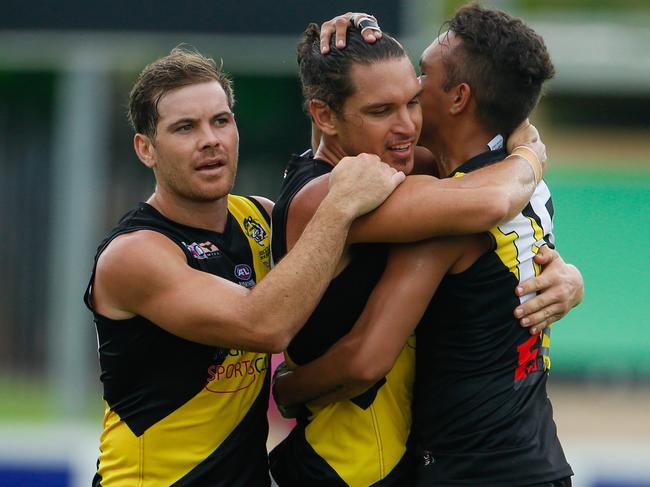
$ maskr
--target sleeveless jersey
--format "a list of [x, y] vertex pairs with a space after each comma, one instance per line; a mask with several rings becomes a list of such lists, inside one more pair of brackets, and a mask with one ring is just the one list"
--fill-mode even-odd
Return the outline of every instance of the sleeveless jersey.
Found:
[[[413, 436], [421, 454], [417, 486], [521, 486], [561, 479], [572, 474], [556, 434], [551, 404], [545, 391], [550, 361], [550, 328], [534, 336], [513, 317], [513, 308], [533, 296], [515, 297], [516, 284], [538, 274], [540, 270], [533, 258], [541, 245], [553, 243], [552, 226], [553, 208], [550, 193], [545, 183], [541, 181], [527, 207], [512, 220], [491, 230], [493, 247], [464, 272], [445, 276], [416, 331], [420, 352], [417, 356]], [[452, 176], [458, 176], [503, 158], [508, 154], [502, 151], [489, 151], [470, 160], [458, 168]]]
[[[268, 426], [266, 416], [269, 391], [268, 354], [196, 344], [167, 332], [142, 316], [115, 321], [93, 311], [91, 296], [94, 271], [84, 301], [94, 314], [105, 403], [105, 410], [97, 471], [93, 486], [132, 486], [147, 487], [204, 485], [230, 487], [266, 486], [270, 485], [266, 448]], [[270, 232], [268, 216], [259, 203], [251, 199], [230, 195], [228, 199], [228, 217], [223, 233], [190, 227], [169, 220], [148, 204], [141, 203], [123, 217], [118, 225], [100, 245], [94, 263], [114, 238], [123, 234], [140, 230], [151, 230], [163, 234], [181, 248], [192, 268], [218, 276], [246, 287], [253, 287], [270, 270]]]
[[[348, 486], [357, 487], [406, 485], [403, 475], [408, 462], [405, 458], [406, 444], [411, 423], [410, 405], [414, 374], [415, 346], [413, 338], [404, 348], [394, 367], [388, 375], [363, 394], [353, 399], [320, 406], [308, 404], [303, 415], [287, 438], [270, 453], [271, 472], [280, 487], [293, 486]], [[332, 345], [349, 332], [360, 315], [371, 292], [384, 270], [387, 256], [386, 245], [351, 245], [351, 262], [331, 283], [319, 304], [304, 326], [291, 342], [284, 356], [291, 367], [307, 363], [321, 356]], [[273, 257], [276, 262], [286, 253], [286, 220], [289, 207], [295, 195], [310, 181], [331, 171], [332, 166], [323, 161], [305, 155], [295, 158], [289, 163], [281, 191], [273, 212]]]

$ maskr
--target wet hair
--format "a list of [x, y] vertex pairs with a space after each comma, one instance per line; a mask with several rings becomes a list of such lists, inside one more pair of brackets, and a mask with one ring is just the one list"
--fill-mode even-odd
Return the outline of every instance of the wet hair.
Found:
[[554, 67], [542, 37], [520, 20], [498, 10], [483, 8], [476, 4], [470, 4], [459, 9], [448, 23], [448, 29], [462, 40], [452, 52], [442, 57], [447, 72], [443, 88], [446, 92], [463, 82], [470, 85], [476, 103], [478, 116], [487, 127], [504, 135], [512, 132], [531, 112], [539, 100], [543, 83], [555, 75]]
[[226, 74], [221, 71], [221, 66], [217, 66], [214, 60], [206, 57], [196, 51], [181, 47], [176, 47], [167, 55], [146, 66], [139, 76], [130, 93], [128, 118], [135, 132], [144, 134], [150, 137], [154, 137], [159, 116], [158, 109], [158, 103], [165, 94], [178, 88], [194, 84], [213, 81], [219, 82], [226, 95], [228, 105], [231, 109], [234, 104], [234, 94], [231, 81]]
[[330, 44], [330, 51], [327, 55], [320, 52], [320, 28], [317, 24], [311, 23], [304, 32], [297, 46], [297, 58], [302, 89], [306, 105], [314, 98], [323, 101], [336, 113], [340, 115], [343, 106], [347, 98], [354, 94], [355, 90], [350, 74], [351, 68], [356, 64], [369, 65], [381, 61], [397, 59], [407, 56], [406, 52], [399, 42], [386, 33], [373, 44], [367, 43], [362, 37], [359, 30], [355, 28], [348, 29], [346, 47], [340, 50], [336, 48], [333, 35]]

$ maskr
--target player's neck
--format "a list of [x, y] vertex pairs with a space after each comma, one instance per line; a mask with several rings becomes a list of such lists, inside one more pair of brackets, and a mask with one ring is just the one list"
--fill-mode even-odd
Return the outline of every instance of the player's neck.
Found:
[[167, 218], [178, 223], [196, 228], [200, 228], [221, 233], [224, 231], [228, 213], [227, 204], [227, 196], [222, 197], [213, 201], [198, 201], [184, 198], [167, 191], [159, 186], [157, 186], [155, 192], [146, 202], [152, 206]]
[[466, 124], [458, 126], [444, 134], [440, 141], [439, 158], [445, 174], [450, 174], [468, 160], [488, 150], [487, 143], [495, 136], [477, 124]]
[[316, 152], [314, 157], [329, 163], [334, 166], [344, 157], [348, 156], [339, 145], [331, 142], [326, 142], [325, 140], [321, 140], [321, 142]]

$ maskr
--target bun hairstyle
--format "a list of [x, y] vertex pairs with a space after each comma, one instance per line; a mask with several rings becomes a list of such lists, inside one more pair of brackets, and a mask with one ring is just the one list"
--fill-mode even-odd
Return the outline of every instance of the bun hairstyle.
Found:
[[406, 57], [406, 52], [399, 42], [385, 32], [374, 44], [367, 43], [356, 28], [349, 28], [347, 32], [346, 48], [338, 49], [335, 45], [335, 40], [333, 35], [330, 44], [330, 51], [327, 55], [320, 52], [320, 27], [314, 23], [310, 23], [302, 35], [297, 46], [297, 60], [304, 99], [306, 104], [315, 99], [321, 100], [329, 106], [335, 113], [340, 114], [345, 100], [356, 91], [350, 76], [351, 67], [356, 64], [368, 65], [381, 61]]
[[531, 112], [540, 98], [542, 83], [554, 77], [555, 71], [543, 38], [521, 20], [513, 17], [502, 11], [483, 8], [474, 3], [460, 8], [448, 24], [448, 29], [463, 41], [444, 59], [446, 70], [446, 78], [442, 89], [446, 91], [463, 82], [470, 85], [477, 105], [478, 115], [489, 128], [504, 135], [511, 133]]

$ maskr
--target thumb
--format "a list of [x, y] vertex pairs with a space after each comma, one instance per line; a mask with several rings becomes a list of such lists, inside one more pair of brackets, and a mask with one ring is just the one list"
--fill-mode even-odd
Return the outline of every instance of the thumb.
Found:
[[399, 185], [406, 179], [406, 175], [401, 171], [399, 171], [392, 175], [391, 181], [393, 185], [393, 188], [395, 188]]
[[552, 260], [552, 256], [548, 254], [539, 253], [534, 256], [534, 261], [538, 264], [543, 266], [547, 264]]

